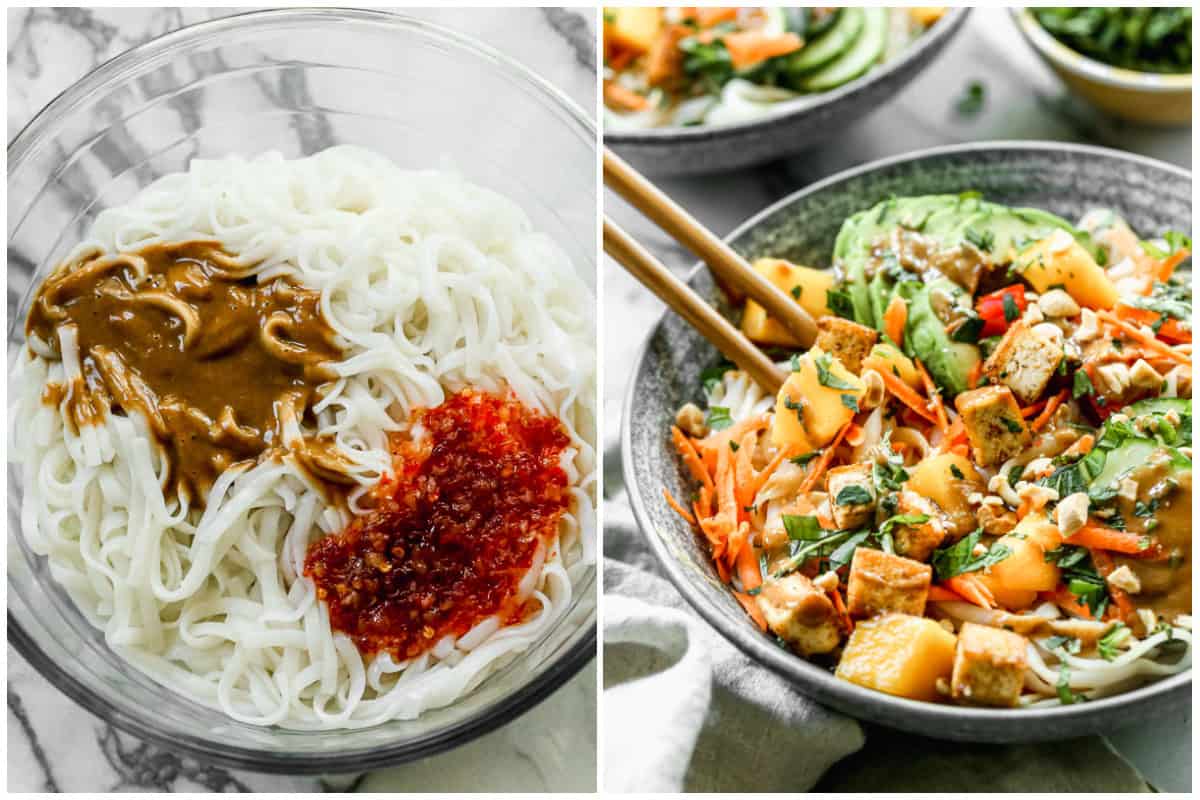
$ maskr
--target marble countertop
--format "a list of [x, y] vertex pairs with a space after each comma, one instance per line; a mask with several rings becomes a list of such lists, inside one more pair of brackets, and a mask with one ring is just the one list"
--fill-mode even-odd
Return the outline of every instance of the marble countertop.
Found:
[[[1131, 151], [1191, 168], [1191, 129], [1154, 129], [1131, 126], [1103, 117], [1072, 96], [1023, 40], [1006, 10], [977, 8], [937, 61], [889, 103], [843, 132], [834, 140], [795, 157], [736, 172], [697, 178], [660, 179], [656, 183], [708, 227], [723, 236], [764, 207], [812, 182], [858, 164], [914, 150], [947, 144], [1000, 139], [1036, 139], [1087, 143]], [[604, 259], [605, 357], [604, 398], [609, 434], [616, 432], [629, 371], [614, 366], [633, 364], [647, 332], [664, 311], [664, 306], [610, 259]], [[1189, 791], [1191, 786], [1191, 708], [1186, 707], [1150, 726], [1121, 730], [1108, 737], [1111, 744], [1142, 771], [1149, 783], [1162, 791]], [[610, 191], [605, 193], [605, 212], [680, 275], [695, 263], [694, 258]], [[955, 103], [976, 79], [986, 87], [981, 113], [966, 118], [956, 112]]]
[[[8, 790], [13, 791], [258, 791], [290, 792], [353, 789], [363, 791], [592, 791], [596, 784], [596, 680], [592, 664], [540, 705], [508, 725], [454, 751], [400, 767], [363, 775], [321, 779], [236, 772], [206, 765], [148, 745], [92, 716], [57, 691], [9, 646], [8, 653]], [[16, 8], [8, 10], [8, 136], [10, 140], [48, 101], [95, 66], [133, 46], [179, 27], [249, 9], [160, 8], [154, 9]], [[472, 35], [511, 55], [566, 92], [586, 110], [596, 107], [595, 11], [535, 8], [502, 10], [429, 9], [406, 12]]]

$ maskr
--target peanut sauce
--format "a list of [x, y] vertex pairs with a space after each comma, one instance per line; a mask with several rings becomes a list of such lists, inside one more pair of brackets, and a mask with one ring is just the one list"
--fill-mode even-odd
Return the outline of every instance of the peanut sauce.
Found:
[[467, 390], [448, 398], [442, 405], [413, 415], [423, 435], [393, 440], [394, 474], [381, 481], [374, 492], [374, 509], [356, 518], [345, 530], [312, 543], [306, 556], [305, 573], [316, 584], [319, 598], [327, 604], [333, 629], [349, 635], [364, 655], [386, 650], [398, 660], [413, 658], [432, 647], [445, 635], [461, 636], [483, 619], [497, 615], [506, 625], [520, 620], [527, 611], [518, 588], [532, 566], [539, 550], [548, 547], [570, 500], [568, 478], [559, 461], [569, 439], [560, 421], [530, 410], [516, 400]]
[[1135, 606], [1150, 609], [1158, 616], [1172, 623], [1180, 615], [1191, 615], [1191, 545], [1192, 531], [1191, 470], [1173, 470], [1166, 460], [1153, 460], [1132, 470], [1129, 477], [1138, 484], [1138, 500], [1146, 504], [1156, 499], [1159, 505], [1151, 516], [1139, 516], [1134, 513], [1135, 503], [1127, 499], [1120, 500], [1120, 510], [1129, 531], [1149, 536], [1162, 553], [1160, 558], [1131, 558], [1114, 554], [1116, 565], [1127, 564], [1140, 580], [1141, 591], [1130, 598]]
[[[319, 308], [319, 294], [281, 278], [262, 283], [214, 241], [154, 244], [134, 252], [111, 254], [92, 252], [59, 267], [39, 288], [26, 323], [27, 336], [35, 336], [60, 355], [59, 331], [69, 325], [75, 329], [83, 378], [70, 387], [48, 387], [43, 400], [64, 408], [69, 425], [101, 424], [108, 413], [142, 412], [171, 467], [166, 487], [187, 495], [194, 506], [202, 506], [213, 481], [226, 469], [281, 450], [283, 422], [303, 420], [319, 385], [332, 378], [324, 363], [342, 359], [342, 352]], [[330, 443], [312, 439], [302, 459], [322, 478], [337, 479], [339, 457]]]

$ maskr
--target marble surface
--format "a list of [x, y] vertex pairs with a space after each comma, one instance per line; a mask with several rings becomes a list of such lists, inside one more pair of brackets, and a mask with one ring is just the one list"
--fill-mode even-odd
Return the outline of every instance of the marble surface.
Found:
[[[293, 792], [329, 790], [420, 791], [589, 791], [595, 789], [596, 685], [594, 664], [589, 666], [539, 706], [508, 725], [453, 752], [377, 773], [319, 779], [234, 772], [202, 764], [150, 746], [88, 714], [55, 689], [9, 647], [7, 784], [10, 791], [257, 791]], [[28, 8], [7, 10], [8, 80], [7, 132], [10, 140], [56, 94], [104, 61], [137, 44], [188, 24], [247, 10], [191, 8], [124, 9]], [[484, 40], [517, 59], [565, 91], [586, 110], [595, 108], [595, 11], [562, 9], [456, 10], [439, 8], [409, 12]]]
[[[723, 235], [769, 204], [810, 183], [855, 165], [896, 154], [940, 145], [1000, 139], [1035, 139], [1088, 143], [1136, 152], [1191, 169], [1191, 129], [1149, 129], [1104, 118], [1071, 95], [1024, 41], [1005, 9], [975, 9], [959, 35], [933, 65], [888, 103], [828, 143], [791, 158], [732, 173], [697, 178], [662, 179], [657, 183], [708, 227]], [[612, 260], [604, 258], [605, 365], [604, 398], [609, 441], [616, 435], [629, 371], [648, 332], [665, 308]], [[1191, 708], [1187, 707], [1150, 727], [1121, 730], [1108, 738], [1111, 744], [1141, 770], [1151, 785], [1163, 791], [1189, 791], [1191, 784]], [[690, 255], [611, 192], [605, 192], [605, 212], [680, 275], [696, 261]], [[954, 106], [973, 80], [985, 86], [984, 108], [974, 116], [962, 116]], [[611, 463], [616, 450], [609, 449], [606, 469], [620, 469]]]

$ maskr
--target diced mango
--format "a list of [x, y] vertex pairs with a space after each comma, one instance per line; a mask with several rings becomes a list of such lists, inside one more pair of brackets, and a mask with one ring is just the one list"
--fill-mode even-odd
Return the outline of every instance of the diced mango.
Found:
[[1007, 610], [1017, 610], [1029, 608], [1035, 601], [1037, 597], [1037, 592], [1030, 590], [1016, 589], [1008, 586], [1000, 581], [993, 575], [981, 571], [975, 576], [987, 589], [991, 594], [997, 605]]
[[794, 446], [803, 454], [828, 444], [855, 413], [850, 403], [857, 407], [866, 391], [862, 380], [845, 368], [839, 360], [815, 348], [796, 360], [796, 370], [791, 373], [778, 394], [772, 426], [772, 441], [778, 447]]
[[662, 7], [605, 7], [603, 13], [605, 35], [608, 43], [617, 47], [632, 50], [639, 54], [647, 52], [654, 43], [662, 24]]
[[945, 453], [931, 456], [921, 461], [911, 470], [909, 479], [906, 484], [906, 488], [922, 496], [932, 500], [943, 510], [949, 512], [959, 511], [967, 507], [967, 497], [970, 492], [970, 486], [964, 486], [965, 481], [982, 488], [985, 482], [969, 459], [953, 453]]
[[922, 26], [927, 27], [940, 20], [947, 10], [946, 7], [913, 7], [908, 9], [912, 21]]
[[857, 624], [846, 645], [836, 671], [837, 677], [877, 691], [917, 700], [932, 701], [939, 699], [936, 685], [939, 678], [950, 680], [955, 655], [956, 637], [932, 619], [899, 614], [886, 614]]
[[1015, 262], [1016, 270], [1041, 294], [1056, 286], [1061, 286], [1082, 306], [1097, 309], [1111, 309], [1118, 301], [1118, 293], [1113, 283], [1087, 250], [1063, 230], [1033, 243], [1018, 254]]
[[1061, 578], [1059, 569], [1055, 564], [1046, 562], [1045, 557], [1047, 550], [1043, 543], [1048, 532], [1039, 530], [1045, 526], [1054, 527], [1043, 517], [1027, 515], [1012, 532], [1000, 538], [998, 543], [1009, 548], [1010, 555], [990, 567], [990, 575], [1000, 585], [1016, 591], [1051, 591], [1057, 586]]
[[906, 355], [893, 345], [883, 342], [874, 345], [862, 365], [864, 370], [871, 369], [880, 373], [887, 372], [897, 376], [912, 388], [917, 389], [921, 388], [921, 379], [914, 363]]
[[[827, 305], [827, 291], [833, 287], [834, 277], [831, 272], [792, 264], [784, 260], [764, 258], [755, 261], [752, 268], [786, 294], [796, 298], [800, 304], [814, 319], [832, 314]], [[748, 300], [743, 313], [742, 330], [750, 340], [760, 343], [794, 348], [800, 346], [799, 341], [778, 322], [768, 317], [764, 308], [753, 300]]]

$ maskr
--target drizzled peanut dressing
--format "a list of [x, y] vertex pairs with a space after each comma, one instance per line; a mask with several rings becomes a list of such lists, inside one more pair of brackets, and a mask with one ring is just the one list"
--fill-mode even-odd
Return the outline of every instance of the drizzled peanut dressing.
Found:
[[233, 465], [291, 452], [309, 472], [329, 482], [345, 482], [347, 465], [328, 439], [297, 435], [319, 386], [333, 377], [326, 364], [344, 356], [320, 310], [318, 293], [281, 278], [261, 284], [245, 265], [210, 240], [155, 244], [134, 252], [114, 254], [91, 252], [59, 267], [39, 288], [27, 321], [27, 336], [37, 337], [61, 357], [63, 340], [76, 339], [82, 377], [69, 386], [49, 385], [45, 395], [46, 403], [64, 404], [68, 421], [77, 428], [102, 422], [107, 413], [143, 412], [171, 467], [164, 489], [185, 493], [194, 505], [202, 506], [214, 479]]

